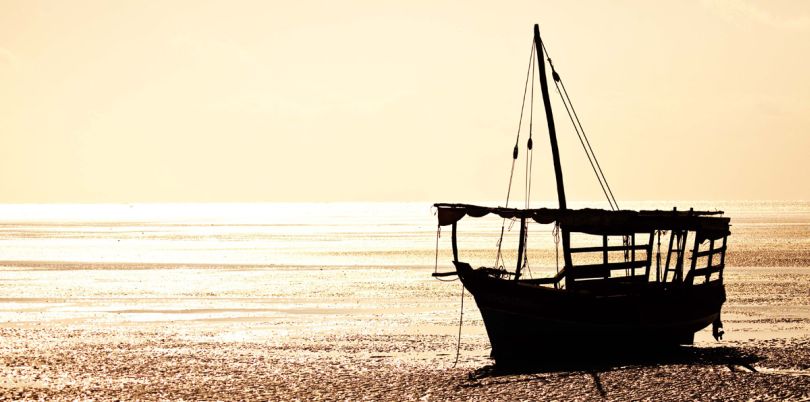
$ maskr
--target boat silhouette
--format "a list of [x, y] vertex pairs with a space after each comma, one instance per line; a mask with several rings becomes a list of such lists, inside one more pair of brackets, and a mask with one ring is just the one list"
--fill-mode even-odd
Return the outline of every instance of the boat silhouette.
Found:
[[[491, 207], [459, 203], [435, 203], [439, 228], [450, 225], [454, 271], [433, 274], [439, 277], [456, 275], [474, 298], [483, 318], [496, 363], [524, 361], [553, 356], [584, 356], [595, 353], [619, 353], [692, 344], [696, 332], [712, 324], [715, 338], [722, 337], [721, 308], [726, 299], [723, 276], [730, 220], [722, 211], [672, 210], [631, 211], [619, 209], [589, 142], [580, 138], [612, 209], [567, 209], [553, 114], [551, 109], [544, 54], [552, 71], [552, 76], [578, 134], [585, 135], [565, 89], [541, 40], [539, 27], [535, 24], [530, 66], [527, 78], [532, 74], [535, 56], [549, 136], [559, 204], [558, 208], [525, 208]], [[502, 260], [500, 242], [495, 266], [475, 268], [460, 259], [456, 227], [465, 217], [478, 218], [491, 214], [518, 224], [520, 233], [514, 272], [497, 263]], [[525, 278], [527, 226], [531, 223], [553, 224], [561, 242], [563, 266], [552, 278]], [[513, 172], [519, 149], [516, 144], [513, 153]], [[572, 245], [572, 233], [583, 245]], [[532, 152], [531, 130], [526, 148]], [[668, 247], [661, 253], [661, 238]]]

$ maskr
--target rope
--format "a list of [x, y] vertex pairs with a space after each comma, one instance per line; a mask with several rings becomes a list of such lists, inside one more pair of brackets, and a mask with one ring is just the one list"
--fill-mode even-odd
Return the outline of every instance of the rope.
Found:
[[534, 42], [532, 42], [532, 46], [530, 49], [529, 65], [527, 69], [526, 81], [524, 85], [524, 90], [518, 127], [517, 129], [515, 146], [513, 150], [513, 161], [510, 175], [509, 186], [508, 188], [505, 207], [508, 207], [509, 200], [511, 192], [511, 187], [514, 170], [514, 162], [517, 158], [518, 154], [518, 148], [520, 132], [522, 125], [522, 121], [525, 107], [525, 103], [529, 80], [532, 70], [533, 64], [532, 62], [534, 54]]
[[532, 149], [533, 118], [534, 83], [535, 69], [536, 62], [534, 58], [532, 58], [531, 69], [530, 67], [532, 77], [531, 82], [530, 108], [529, 111], [529, 138], [527, 142], [526, 165], [524, 188], [525, 194], [524, 207], [528, 210], [530, 203], [531, 171], [530, 160], [533, 154]]
[[566, 97], [571, 105], [571, 108], [578, 125], [582, 131], [583, 136], [588, 147], [588, 148], [593, 156], [598, 170], [602, 177], [605, 185], [612, 200], [617, 210], [619, 207], [615, 197], [609, 185], [596, 156], [586, 135], [575, 110], [562, 80], [560, 78], [560, 84], [564, 92]]
[[[512, 162], [510, 172], [507, 194], [505, 203], [505, 207], [508, 208], [511, 194], [511, 188], [513, 180], [515, 164], [518, 156], [518, 148], [520, 132], [522, 127], [522, 121], [524, 113], [526, 96], [530, 77], [533, 70], [534, 42], [532, 39], [532, 44], [530, 48], [529, 64], [527, 68], [526, 80], [525, 81], [518, 127], [517, 126], [516, 141], [513, 149]], [[498, 248], [495, 261], [495, 267], [498, 267], [498, 263], [502, 258], [502, 242], [504, 233], [505, 219], [502, 222], [501, 232], [497, 246]]]
[[464, 301], [464, 297], [465, 289], [463, 284], [462, 284], [460, 316], [459, 318], [459, 322], [458, 337], [456, 355], [454, 363], [452, 368], [456, 368], [459, 358], [460, 354], [460, 350], [461, 336], [463, 319]]
[[[438, 263], [439, 245], [439, 241], [441, 234], [441, 227], [442, 226], [438, 225], [436, 235], [435, 253], [434, 268], [434, 273], [438, 273]], [[458, 279], [458, 277], [448, 280], [442, 279], [438, 276], [434, 276], [434, 278], [440, 281], [445, 282], [450, 282], [454, 281]], [[433, 214], [436, 215], [436, 211], [434, 211]]]
[[[554, 240], [555, 246], [556, 273], [559, 274], [559, 245], [560, 241], [559, 234], [559, 223], [555, 222], [555, 224], [552, 230], [552, 235]], [[554, 282], [555, 290], [558, 286], [557, 282]]]
[[[618, 210], [619, 206], [603, 172], [594, 151], [593, 150], [572, 103], [569, 96], [559, 75], [555, 69], [549, 53], [544, 44], [541, 42], [542, 49], [546, 55], [550, 66], [551, 66], [553, 79], [557, 91], [560, 96], [570, 120], [573, 126], [594, 173], [610, 206], [611, 210]], [[562, 91], [559, 87], [562, 86]]]
[[437, 226], [436, 242], [435, 251], [434, 274], [438, 272], [438, 259], [439, 241], [441, 229], [441, 226]]
[[[441, 232], [441, 226], [438, 226], [437, 229], [436, 241], [435, 254], [434, 269], [434, 273], [438, 273], [438, 262], [439, 244], [439, 240]], [[458, 280], [458, 277], [451, 279], [442, 279], [436, 275], [435, 279], [444, 282], [452, 282]]]
[[[525, 166], [524, 185], [524, 208], [529, 210], [530, 204], [531, 178], [532, 173], [531, 164], [533, 157], [532, 144], [533, 122], [533, 102], [534, 98], [535, 70], [536, 62], [534, 57], [532, 57], [530, 67], [531, 84], [529, 116], [529, 138], [527, 142], [526, 162]], [[522, 268], [528, 271], [529, 277], [532, 277], [531, 271], [528, 268], [528, 232], [524, 229], [522, 241], [524, 245]]]
[[526, 227], [523, 233], [523, 245], [524, 243], [523, 253], [522, 270], [528, 272], [529, 279], [533, 278], [529, 265], [528, 252], [528, 222], [525, 222]]

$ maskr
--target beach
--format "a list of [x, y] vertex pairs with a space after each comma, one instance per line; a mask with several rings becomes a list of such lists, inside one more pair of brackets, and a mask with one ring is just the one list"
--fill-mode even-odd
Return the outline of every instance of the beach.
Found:
[[[0, 276], [0, 395], [3, 399], [192, 400], [595, 400], [805, 400], [810, 398], [810, 236], [810, 208], [806, 203], [732, 204], [724, 206], [733, 225], [725, 278], [728, 299], [722, 311], [726, 334], [718, 343], [707, 329], [696, 334], [695, 345], [665, 356], [641, 356], [615, 361], [541, 367], [513, 372], [491, 366], [488, 339], [473, 299], [466, 293], [460, 343], [458, 336], [462, 292], [459, 282], [440, 282], [430, 276], [434, 269], [450, 269], [445, 235], [438, 242], [444, 249], [435, 256], [436, 228], [428, 204], [326, 205], [315, 213], [310, 205], [259, 205], [226, 209], [175, 207], [112, 206], [88, 212], [83, 219], [64, 219], [61, 215], [77, 217], [76, 206], [46, 213], [33, 207], [0, 208], [3, 261]], [[554, 269], [553, 245], [534, 247], [534, 275], [544, 275]], [[462, 250], [476, 255], [491, 247], [485, 225], [472, 231], [474, 247]]]

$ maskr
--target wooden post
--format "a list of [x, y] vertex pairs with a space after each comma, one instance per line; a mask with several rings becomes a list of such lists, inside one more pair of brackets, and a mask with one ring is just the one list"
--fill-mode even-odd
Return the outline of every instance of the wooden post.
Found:
[[452, 231], [451, 240], [453, 255], [454, 261], [456, 262], [460, 261], [458, 259], [457, 238], [457, 222], [452, 223]]
[[[631, 262], [635, 262], [635, 234], [634, 232], [631, 236]], [[635, 277], [635, 271], [636, 269], [634, 264], [631, 270], [631, 275]]]
[[712, 265], [713, 256], [712, 253], [714, 250], [714, 244], [715, 240], [711, 238], [710, 242], [709, 253], [707, 261], [707, 273], [705, 277], [705, 281], [708, 282], [711, 275], [710, 269]]
[[[550, 100], [544, 58], [544, 53], [538, 25], [534, 24], [534, 40], [538, 62], [538, 68], [540, 80], [541, 91], [547, 123], [553, 162], [555, 171], [555, 177], [560, 211], [567, 209], [559, 152], [557, 141], [556, 132]], [[566, 272], [566, 288], [570, 283], [570, 277], [568, 274], [572, 268], [572, 261], [570, 253], [570, 232], [560, 225], [560, 229], [563, 249], [563, 254]]]
[[723, 250], [720, 254], [720, 269], [718, 273], [719, 273], [719, 279], [722, 283], [723, 276], [724, 266], [725, 255], [727, 248], [726, 250], [726, 245], [727, 237], [725, 236], [723, 237], [722, 246]]
[[671, 257], [673, 249], [673, 245], [676, 234], [677, 233], [673, 230], [670, 231], [670, 236], [668, 250], [666, 260], [663, 277], [663, 282], [666, 282], [666, 280], [670, 265]]
[[[603, 235], [603, 263], [606, 267], [608, 263], [608, 237], [607, 235]], [[609, 278], [610, 276], [610, 271], [609, 269], [605, 269], [605, 279]]]
[[515, 280], [518, 280], [520, 276], [522, 266], [524, 249], [526, 234], [526, 218], [522, 217], [520, 221], [520, 236], [518, 248], [517, 261], [516, 269], [515, 274]]
[[[646, 251], [647, 251], [647, 261], [645, 273], [645, 280], [649, 282], [649, 276], [652, 263], [652, 252], [655, 236], [656, 231], [651, 231], [648, 244]], [[660, 254], [657, 258], [659, 265], [660, 263]], [[660, 242], [660, 236], [659, 238], [659, 244]]]
[[697, 259], [696, 255], [699, 251], [700, 247], [699, 237], [700, 238], [699, 232], [695, 232], [695, 236], [694, 247], [692, 251], [693, 255], [690, 270], [686, 277], [690, 278], [688, 285], [691, 285], [693, 281], [694, 277], [694, 270], [696, 269]]
[[[678, 256], [674, 280], [677, 279], [678, 283], [683, 281], [683, 270], [685, 254], [685, 248], [688, 237], [688, 231], [684, 230], [679, 233], [678, 240]], [[695, 238], [697, 239], [697, 235]]]
[[552, 155], [555, 172], [555, 176], [558, 196], [559, 206], [561, 210], [567, 209], [559, 154], [555, 127], [551, 105], [549, 97], [549, 93], [545, 68], [544, 53], [538, 25], [534, 24], [534, 39], [538, 63], [538, 67], [542, 96], [549, 134]]

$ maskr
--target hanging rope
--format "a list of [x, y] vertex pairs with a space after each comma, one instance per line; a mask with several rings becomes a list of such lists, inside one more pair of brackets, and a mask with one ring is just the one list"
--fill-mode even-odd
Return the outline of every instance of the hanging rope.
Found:
[[[534, 50], [535, 46], [533, 41], [530, 49], [529, 64], [527, 68], [526, 80], [525, 81], [518, 127], [517, 126], [516, 141], [513, 150], [507, 194], [506, 198], [505, 207], [508, 208], [510, 199], [512, 182], [513, 182], [515, 163], [518, 157], [520, 131], [522, 127], [522, 121], [524, 113], [529, 80], [532, 74]], [[499, 267], [499, 263], [502, 259], [502, 244], [505, 226], [505, 218], [502, 222], [502, 226], [500, 236], [497, 245], [497, 252], [495, 262], [495, 268]]]
[[441, 228], [441, 226], [437, 226], [436, 241], [435, 252], [434, 273], [434, 274], [438, 272], [438, 257], [439, 243]]
[[533, 57], [530, 65], [531, 75], [531, 88], [530, 97], [529, 120], [529, 138], [527, 142], [526, 165], [524, 188], [525, 193], [524, 208], [528, 210], [530, 203], [531, 170], [530, 162], [532, 153], [533, 114], [533, 109], [535, 74], [536, 59]]
[[515, 145], [513, 149], [513, 158], [507, 194], [505, 207], [508, 207], [509, 200], [510, 198], [512, 181], [514, 173], [514, 166], [518, 156], [519, 140], [522, 123], [525, 107], [525, 102], [528, 88], [529, 80], [533, 70], [534, 43], [533, 41], [530, 49], [529, 64], [527, 68], [526, 81], [525, 81], [518, 127], [517, 129]]
[[454, 363], [452, 367], [455, 368], [458, 362], [460, 354], [460, 350], [461, 336], [463, 319], [464, 303], [464, 297], [465, 289], [463, 283], [462, 285], [460, 314], [459, 321], [458, 337], [456, 355]]
[[[560, 241], [559, 234], [559, 223], [555, 221], [555, 224], [552, 230], [552, 235], [554, 240], [555, 246], [555, 252], [556, 272], [558, 276], [560, 270], [559, 267], [559, 245]], [[554, 284], [555, 289], [559, 287], [556, 281]]]
[[528, 253], [528, 222], [526, 223], [527, 227], [524, 233], [524, 240], [523, 238], [524, 245], [523, 262], [523, 266], [522, 271], [527, 272], [530, 279], [534, 278], [533, 277], [529, 264]]
[[[441, 226], [438, 226], [437, 229], [436, 239], [435, 254], [434, 269], [434, 273], [438, 273], [438, 262], [439, 246], [439, 242], [441, 231]], [[434, 278], [440, 281], [445, 282], [450, 282], [458, 280], [458, 277], [451, 279], [442, 279], [438, 276], [434, 276]]]

